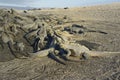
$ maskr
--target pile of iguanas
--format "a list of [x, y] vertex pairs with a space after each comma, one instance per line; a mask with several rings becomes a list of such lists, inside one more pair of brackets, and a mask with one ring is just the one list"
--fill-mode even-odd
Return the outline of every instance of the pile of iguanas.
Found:
[[[1, 11], [0, 16], [0, 42], [1, 46], [0, 48], [4, 48], [4, 44], [7, 44], [11, 54], [13, 55], [17, 58], [23, 58], [24, 55], [25, 58], [34, 57], [42, 57], [47, 56], [51, 54], [58, 59], [61, 58], [65, 60], [69, 60], [78, 61], [82, 59], [88, 59], [94, 57], [105, 57], [115, 55], [119, 55], [120, 53], [120, 52], [107, 52], [91, 51], [86, 47], [83, 45], [78, 44], [75, 40], [75, 36], [72, 34], [70, 33], [83, 33], [86, 31], [92, 31], [87, 29], [82, 26], [76, 25], [75, 24], [70, 27], [63, 28], [65, 27], [61, 26], [57, 26], [63, 24], [68, 21], [65, 15], [63, 18], [59, 19], [58, 17], [51, 15], [40, 15], [36, 16], [30, 15], [26, 13], [26, 15], [20, 14], [16, 11], [12, 9], [10, 10], [2, 10], [1, 8], [0, 13]], [[18, 54], [22, 55], [22, 57], [21, 56], [17, 56]], [[98, 32], [104, 33], [105, 32], [98, 31]], [[97, 32], [97, 31], [93, 31], [93, 32]], [[0, 56], [2, 56], [1, 53]], [[105, 34], [107, 34], [106, 32]], [[58, 57], [60, 58], [57, 58]]]

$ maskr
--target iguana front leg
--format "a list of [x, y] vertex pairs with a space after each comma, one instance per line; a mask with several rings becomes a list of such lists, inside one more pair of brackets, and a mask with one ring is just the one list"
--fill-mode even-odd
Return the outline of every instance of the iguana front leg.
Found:
[[88, 59], [89, 57], [89, 55], [85, 53], [82, 53], [78, 55], [75, 55], [75, 54], [74, 50], [70, 51], [72, 50], [66, 49], [67, 53], [67, 55], [64, 55], [64, 58], [69, 61], [80, 61], [84, 59]]

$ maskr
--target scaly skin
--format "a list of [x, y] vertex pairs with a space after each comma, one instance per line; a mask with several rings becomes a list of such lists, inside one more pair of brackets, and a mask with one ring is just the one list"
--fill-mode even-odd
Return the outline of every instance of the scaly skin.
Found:
[[91, 51], [86, 47], [82, 45], [76, 43], [72, 41], [68, 41], [71, 40], [68, 38], [72, 38], [72, 35], [69, 34], [65, 32], [58, 31], [58, 33], [56, 32], [57, 35], [59, 35], [59, 37], [63, 39], [60, 39], [65, 41], [59, 41], [60, 45], [60, 47], [67, 51], [68, 53], [69, 54], [65, 55], [66, 59], [72, 61], [80, 61], [80, 59], [88, 59], [96, 57], [108, 57], [120, 55], [120, 52], [109, 52], [105, 51], [107, 52], [103, 51], [105, 52], [95, 51]]
[[[74, 61], [80, 61], [82, 59], [88, 59], [96, 57], [109, 57], [113, 56], [120, 55], [120, 52], [105, 52], [95, 51], [91, 51], [86, 47], [82, 45], [78, 44], [73, 41], [72, 40], [73, 35], [69, 34], [70, 33], [59, 31], [61, 30], [55, 30], [57, 31], [53, 31], [55, 36], [56, 36], [56, 40], [58, 44], [60, 47], [61, 48], [67, 51], [67, 55], [64, 55], [64, 56], [67, 60]], [[30, 56], [39, 57], [43, 57], [48, 56], [49, 52], [52, 50], [53, 52], [54, 48], [55, 47], [48, 49], [36, 52], [37, 53], [29, 53]]]

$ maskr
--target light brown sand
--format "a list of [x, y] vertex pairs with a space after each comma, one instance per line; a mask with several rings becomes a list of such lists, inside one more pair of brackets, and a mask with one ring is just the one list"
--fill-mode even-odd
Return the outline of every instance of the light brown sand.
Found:
[[[11, 61], [5, 62], [0, 62], [0, 80], [120, 80], [120, 56], [117, 56], [109, 58], [104, 58], [88, 60], [79, 62], [66, 62], [65, 61], [66, 65], [63, 65], [47, 57], [38, 59], [39, 58], [33, 59], [34, 58], [26, 59], [15, 59]], [[72, 19], [72, 22], [64, 25], [74, 24], [78, 24], [83, 25], [89, 29], [96, 30], [100, 30], [105, 32], [109, 34], [91, 33], [85, 33], [85, 35], [78, 35], [79, 39], [87, 40], [87, 41], [95, 43], [100, 45], [100, 46], [92, 50], [107, 51], [120, 51], [120, 3], [113, 3], [115, 4], [103, 5], [96, 6], [90, 7], [75, 8], [67, 9], [57, 9], [47, 10], [33, 11], [35, 12], [29, 11], [29, 14], [35, 15], [42, 14], [49, 14], [62, 15], [66, 15]]]

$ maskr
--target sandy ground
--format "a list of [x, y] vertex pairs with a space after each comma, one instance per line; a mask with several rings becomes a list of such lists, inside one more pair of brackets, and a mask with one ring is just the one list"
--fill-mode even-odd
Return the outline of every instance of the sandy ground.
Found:
[[[104, 58], [99, 58], [93, 59], [77, 62], [71, 62], [65, 61], [66, 65], [61, 64], [57, 62], [52, 59], [47, 57], [43, 58], [39, 58], [19, 59], [15, 59], [11, 61], [5, 62], [0, 62], [0, 80], [120, 80], [120, 56], [116, 56], [112, 57]], [[84, 26], [89, 29], [94, 30], [98, 30], [106, 32], [107, 34], [98, 33], [92, 32], [87, 32], [83, 35], [77, 35], [78, 38], [79, 36], [80, 44], [82, 44], [88, 46], [91, 50], [106, 51], [120, 51], [120, 3], [113, 3], [115, 4], [103, 5], [96, 6], [90, 7], [73, 8], [69, 9], [54, 9], [35, 11], [34, 12], [30, 11], [29, 10], [29, 14], [37, 15], [38, 14], [49, 14], [62, 15], [66, 15], [72, 19], [72, 21], [71, 22], [64, 25], [62, 26], [66, 26], [72, 24], [79, 24]]]

